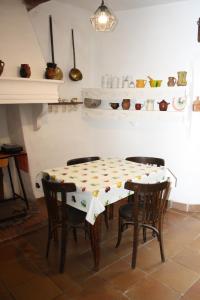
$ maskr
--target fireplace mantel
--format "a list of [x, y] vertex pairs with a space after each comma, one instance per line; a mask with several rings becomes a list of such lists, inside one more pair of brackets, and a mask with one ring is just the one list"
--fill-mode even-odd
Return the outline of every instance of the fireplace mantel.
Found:
[[6, 77], [0, 77], [0, 104], [17, 104], [48, 103], [52, 103], [57, 102], [59, 97], [58, 92], [58, 86], [64, 82], [59, 80], [37, 79], [28, 78]]

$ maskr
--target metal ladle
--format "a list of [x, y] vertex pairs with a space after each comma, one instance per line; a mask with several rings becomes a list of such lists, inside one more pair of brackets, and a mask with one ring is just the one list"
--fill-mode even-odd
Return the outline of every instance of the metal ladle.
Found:
[[76, 68], [76, 64], [75, 51], [74, 40], [74, 36], [73, 29], [71, 29], [72, 39], [73, 54], [73, 58], [74, 66], [70, 71], [69, 74], [69, 78], [73, 81], [77, 81], [82, 80], [83, 76], [80, 70]]
[[52, 62], [55, 66], [55, 75], [54, 79], [58, 80], [62, 80], [63, 78], [63, 73], [61, 69], [55, 64], [54, 51], [53, 33], [52, 18], [51, 14], [50, 16], [49, 14], [49, 22], [50, 34], [51, 48]]

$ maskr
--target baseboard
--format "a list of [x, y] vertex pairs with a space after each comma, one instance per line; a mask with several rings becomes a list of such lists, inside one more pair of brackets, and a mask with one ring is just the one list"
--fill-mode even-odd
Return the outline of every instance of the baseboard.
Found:
[[200, 204], [187, 204], [178, 202], [170, 201], [170, 207], [181, 211], [188, 212], [200, 212]]

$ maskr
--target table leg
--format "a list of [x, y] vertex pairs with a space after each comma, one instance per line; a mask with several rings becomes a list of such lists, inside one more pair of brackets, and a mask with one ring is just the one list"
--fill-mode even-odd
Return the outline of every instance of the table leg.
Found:
[[94, 260], [94, 270], [97, 271], [99, 270], [100, 256], [100, 244], [101, 226], [101, 213], [97, 218], [94, 225], [91, 225], [90, 223], [90, 234], [91, 244]]
[[14, 155], [14, 159], [16, 168], [18, 175], [18, 176], [22, 190], [23, 196], [23, 198], [26, 204], [27, 208], [28, 209], [29, 209], [29, 205], [26, 194], [22, 179], [19, 167], [18, 161], [16, 157]]
[[15, 197], [15, 192], [12, 178], [10, 167], [9, 162], [7, 168], [8, 166], [8, 172], [11, 186], [12, 192], [12, 196], [14, 200]]
[[3, 182], [3, 172], [1, 167], [0, 169], [0, 200], [3, 200], [4, 199], [4, 195]]

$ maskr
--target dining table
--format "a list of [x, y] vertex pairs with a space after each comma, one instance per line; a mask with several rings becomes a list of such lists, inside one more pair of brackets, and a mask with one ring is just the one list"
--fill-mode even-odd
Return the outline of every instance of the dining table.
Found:
[[161, 182], [168, 179], [170, 175], [166, 167], [132, 162], [121, 158], [107, 158], [98, 160], [74, 165], [57, 167], [45, 170], [42, 172], [42, 176], [48, 176], [50, 180], [57, 182], [66, 183], [73, 182], [76, 186], [76, 192], [67, 194], [67, 204], [86, 213], [86, 220], [90, 226], [91, 239], [94, 262], [94, 268], [97, 272], [99, 268], [100, 260], [100, 239], [101, 219], [101, 215], [107, 206], [127, 197], [134, 192], [124, 189], [125, 182], [129, 181], [141, 183], [152, 183]]

